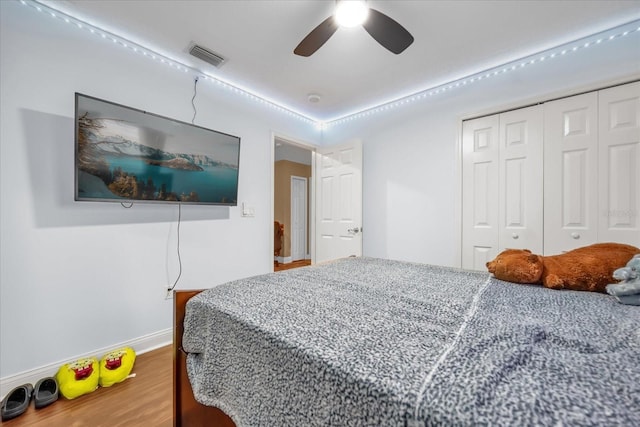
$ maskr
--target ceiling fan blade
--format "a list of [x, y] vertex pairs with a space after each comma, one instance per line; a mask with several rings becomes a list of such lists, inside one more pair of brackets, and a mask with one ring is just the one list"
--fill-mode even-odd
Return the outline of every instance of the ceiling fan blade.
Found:
[[393, 53], [398, 54], [402, 52], [413, 43], [414, 39], [412, 35], [401, 25], [391, 18], [375, 9], [369, 8], [369, 16], [367, 20], [363, 25], [366, 31], [377, 41], [384, 47]]
[[307, 35], [294, 50], [294, 54], [307, 57], [311, 55], [316, 51], [334, 34], [338, 27], [333, 16], [326, 19]]

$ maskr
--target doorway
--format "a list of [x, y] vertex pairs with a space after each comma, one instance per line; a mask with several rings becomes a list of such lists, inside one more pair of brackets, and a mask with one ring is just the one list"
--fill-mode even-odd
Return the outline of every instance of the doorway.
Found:
[[308, 258], [307, 241], [308, 228], [307, 224], [308, 206], [307, 202], [308, 184], [308, 179], [304, 177], [291, 176], [291, 197], [290, 201], [291, 207], [291, 213], [290, 217], [291, 227], [291, 257], [293, 262], [303, 260]]
[[274, 254], [274, 271], [282, 270], [311, 264], [312, 246], [311, 228], [313, 213], [311, 204], [313, 187], [313, 169], [312, 165], [314, 148], [305, 144], [274, 136], [273, 212], [275, 224], [281, 226], [281, 240], [275, 241], [278, 237], [274, 236], [274, 245], [280, 245], [279, 255]]

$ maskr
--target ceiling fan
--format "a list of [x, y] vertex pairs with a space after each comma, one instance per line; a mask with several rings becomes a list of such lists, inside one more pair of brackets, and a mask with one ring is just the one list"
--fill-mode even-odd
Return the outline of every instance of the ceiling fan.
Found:
[[297, 55], [308, 57], [318, 50], [340, 27], [354, 27], [360, 25], [381, 45], [393, 53], [398, 54], [402, 52], [413, 43], [414, 38], [404, 27], [388, 16], [368, 6], [364, 0], [338, 0], [334, 14], [326, 19], [308, 34], [293, 51]]

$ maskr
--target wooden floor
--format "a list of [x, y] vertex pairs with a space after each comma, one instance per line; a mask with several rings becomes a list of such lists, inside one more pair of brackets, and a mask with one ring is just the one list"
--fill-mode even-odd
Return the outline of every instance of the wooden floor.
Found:
[[168, 427], [173, 425], [172, 391], [173, 387], [172, 368], [172, 347], [169, 345], [137, 357], [132, 373], [136, 374], [136, 378], [131, 378], [107, 388], [98, 388], [95, 392], [70, 400], [62, 398], [47, 407], [35, 411], [33, 400], [27, 412], [16, 418], [2, 423], [3, 427], [31, 426], [38, 427], [53, 427], [143, 426]]
[[[94, 392], [69, 401], [62, 397], [50, 406], [36, 410], [32, 401], [28, 410], [17, 418], [2, 423], [2, 427], [66, 427], [135, 426], [169, 427], [173, 425], [173, 402], [172, 347], [171, 345], [137, 356], [133, 371], [137, 376], [108, 388], [99, 388]], [[273, 270], [278, 271], [310, 265], [309, 259], [275, 266]]]
[[311, 264], [311, 260], [299, 260], [301, 261], [296, 261], [289, 263], [286, 264], [280, 263], [277, 265], [274, 264], [274, 271], [280, 271], [295, 268], [307, 266]]

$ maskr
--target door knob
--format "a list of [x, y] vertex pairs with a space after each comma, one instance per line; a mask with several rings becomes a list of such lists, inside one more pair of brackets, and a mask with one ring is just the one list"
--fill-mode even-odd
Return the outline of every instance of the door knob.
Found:
[[356, 227], [346, 230], [351, 234], [357, 234], [362, 231], [362, 228]]
[[572, 232], [574, 233], [571, 233], [571, 237], [574, 239], [578, 239], [580, 238], [580, 234], [576, 232]]
[[520, 236], [516, 233], [513, 233], [512, 236], [513, 239], [518, 239], [519, 237]]

